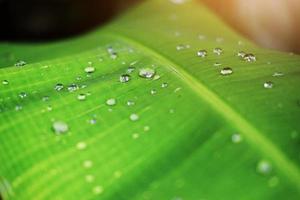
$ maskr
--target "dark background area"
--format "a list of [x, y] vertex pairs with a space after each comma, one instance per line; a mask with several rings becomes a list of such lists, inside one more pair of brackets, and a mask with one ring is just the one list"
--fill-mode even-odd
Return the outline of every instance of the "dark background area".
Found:
[[88, 31], [107, 22], [120, 13], [139, 0], [0, 0], [0, 21], [1, 25], [0, 32], [0, 41], [26, 41], [37, 42], [61, 39], [78, 35]]

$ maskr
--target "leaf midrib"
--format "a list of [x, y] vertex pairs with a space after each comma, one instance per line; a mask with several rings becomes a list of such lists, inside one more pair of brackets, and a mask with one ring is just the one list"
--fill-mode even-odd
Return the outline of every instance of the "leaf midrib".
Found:
[[248, 139], [249, 143], [260, 151], [265, 155], [272, 159], [272, 163], [276, 165], [289, 180], [296, 185], [296, 186], [300, 191], [300, 172], [297, 166], [277, 147], [267, 138], [263, 135], [261, 131], [256, 128], [250, 123], [240, 114], [224, 101], [215, 93], [209, 89], [200, 81], [190, 74], [179, 65], [171, 59], [155, 49], [151, 47], [144, 45], [138, 41], [122, 34], [111, 31], [105, 31], [101, 33], [107, 37], [118, 38], [142, 50], [148, 54], [156, 58], [165, 63], [166, 63], [165, 68], [170, 71], [175, 72], [176, 76], [179, 78], [197, 94], [197, 96], [204, 100], [214, 109], [219, 113], [229, 122], [233, 123], [243, 136]]

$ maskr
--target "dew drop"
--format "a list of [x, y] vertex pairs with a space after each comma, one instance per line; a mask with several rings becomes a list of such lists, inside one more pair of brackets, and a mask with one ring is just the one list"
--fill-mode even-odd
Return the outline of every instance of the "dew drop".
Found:
[[233, 134], [231, 138], [232, 142], [238, 144], [236, 143], [240, 143], [242, 140], [242, 138], [240, 134]]
[[162, 77], [160, 75], [156, 74], [153, 78], [153, 80], [158, 80]]
[[9, 83], [9, 81], [7, 80], [3, 80], [2, 83], [4, 85], [8, 85]]
[[163, 88], [167, 88], [168, 87], [168, 83], [162, 83], [161, 86]]
[[62, 83], [57, 83], [54, 88], [56, 91], [60, 91], [63, 90], [64, 86]]
[[89, 123], [93, 125], [97, 123], [97, 120], [94, 118], [93, 118], [89, 120]]
[[231, 75], [233, 72], [232, 68], [228, 67], [223, 68], [220, 72], [220, 74], [226, 76], [227, 75]]
[[157, 92], [157, 90], [153, 89], [151, 91], [150, 89], [150, 94], [153, 95], [155, 95]]
[[268, 89], [272, 89], [274, 87], [274, 83], [270, 81], [268, 81], [264, 83], [263, 86], [264, 88]]
[[136, 114], [134, 113], [130, 115], [130, 119], [131, 121], [135, 121], [139, 120], [139, 116]]
[[87, 145], [85, 142], [78, 142], [76, 146], [76, 147], [78, 150], [82, 150], [86, 149]]
[[176, 50], [179, 51], [187, 49], [191, 48], [190, 47], [190, 45], [187, 45], [181, 44], [176, 46]]
[[271, 76], [275, 77], [279, 77], [284, 76], [284, 73], [280, 72], [276, 72]]
[[85, 178], [86, 182], [90, 183], [94, 181], [95, 177], [92, 175], [86, 175]]
[[238, 57], [243, 58], [245, 58], [243, 57], [247, 54], [243, 51], [239, 51], [237, 54]]
[[86, 100], [86, 95], [84, 94], [79, 94], [77, 97], [77, 98], [79, 101], [83, 101]]
[[128, 100], [127, 103], [128, 106], [134, 106], [135, 104], [135, 102], [131, 100]]
[[16, 111], [19, 111], [23, 109], [24, 108], [20, 105], [16, 105], [15, 108]]
[[216, 67], [223, 65], [222, 64], [217, 62], [213, 64], [215, 65], [213, 66], [217, 66]]
[[93, 166], [93, 162], [90, 160], [85, 160], [83, 163], [83, 167], [86, 168], [91, 168]]
[[130, 81], [131, 80], [131, 76], [127, 74], [124, 74], [120, 76], [119, 79], [121, 83], [125, 83]]
[[116, 105], [116, 100], [117, 99], [111, 98], [107, 100], [106, 103], [108, 106], [112, 106]]
[[127, 69], [127, 73], [129, 73], [129, 74], [134, 72], [135, 71], [135, 67], [131, 66], [130, 65]]
[[202, 57], [203, 58], [207, 56], [207, 51], [205, 50], [199, 50], [197, 53], [197, 54], [198, 57]]
[[272, 169], [272, 167], [270, 163], [271, 162], [269, 162], [265, 160], [262, 160], [257, 163], [256, 171], [261, 174], [263, 175], [267, 175], [271, 173]]
[[61, 135], [59, 134], [63, 134], [67, 132], [68, 132], [69, 128], [67, 124], [65, 122], [61, 121], [55, 121], [52, 125], [52, 129], [56, 134]]
[[49, 101], [49, 96], [43, 96], [42, 99], [42, 101], [47, 102], [45, 101]]
[[69, 92], [73, 92], [79, 89], [79, 86], [78, 85], [73, 83], [74, 84], [69, 85], [67, 88]]
[[21, 60], [17, 61], [18, 62], [14, 65], [17, 67], [21, 67], [26, 65], [28, 63], [24, 62], [26, 61]]
[[24, 92], [20, 92], [19, 95], [20, 98], [23, 99], [27, 97], [27, 93]]
[[138, 133], [134, 133], [132, 136], [133, 139], [138, 139], [139, 138], [139, 134]]
[[143, 68], [139, 70], [139, 75], [140, 77], [149, 79], [153, 77], [154, 77], [155, 73], [156, 73], [154, 69], [150, 68]]
[[101, 195], [99, 194], [103, 193], [104, 190], [102, 186], [95, 186], [93, 189], [93, 193], [96, 195]]
[[256, 56], [254, 54], [250, 53], [246, 54], [243, 56], [243, 59], [247, 62], [255, 62], [256, 60]]
[[90, 74], [91, 73], [95, 72], [95, 68], [91, 66], [89, 66], [84, 69], [85, 72]]
[[223, 52], [224, 51], [220, 48], [216, 48], [213, 50], [213, 54], [214, 53], [217, 55], [221, 55]]

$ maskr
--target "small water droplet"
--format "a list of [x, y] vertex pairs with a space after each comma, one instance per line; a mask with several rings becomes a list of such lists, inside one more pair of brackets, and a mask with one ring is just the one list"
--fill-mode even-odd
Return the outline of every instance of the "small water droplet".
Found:
[[15, 108], [16, 111], [19, 111], [23, 109], [24, 108], [20, 105], [16, 105]]
[[95, 68], [91, 66], [87, 66], [84, 70], [85, 72], [90, 74], [91, 73], [95, 72]]
[[135, 71], [135, 67], [131, 66], [130, 65], [127, 69], [127, 73], [129, 73], [129, 74], [134, 72]]
[[79, 86], [76, 84], [72, 83], [72, 84], [67, 87], [67, 88], [69, 92], [73, 92], [79, 89]]
[[91, 168], [93, 166], [93, 162], [90, 160], [85, 160], [83, 163], [83, 167], [86, 168]]
[[135, 139], [139, 138], [139, 134], [138, 133], [134, 133], [132, 136], [133, 139]]
[[49, 101], [49, 98], [51, 97], [47, 96], [43, 96], [42, 99], [42, 101], [47, 102], [45, 101]]
[[153, 80], [158, 80], [162, 77], [160, 75], [156, 74], [153, 78]]
[[268, 89], [272, 89], [274, 87], [274, 83], [270, 81], [268, 81], [264, 83], [263, 86], [264, 88]]
[[284, 76], [284, 73], [280, 72], [273, 72], [275, 73], [271, 76], [275, 77], [279, 77]]
[[243, 57], [247, 54], [243, 51], [239, 51], [237, 54], [238, 57], [243, 58], [245, 58]]
[[128, 100], [127, 103], [128, 106], [134, 106], [135, 104], [135, 102], [131, 100]]
[[153, 77], [155, 74], [156, 73], [154, 69], [150, 68], [143, 68], [139, 70], [139, 75], [140, 77], [149, 79]]
[[256, 60], [256, 56], [254, 54], [250, 53], [246, 54], [243, 56], [243, 59], [247, 62], [255, 62]]
[[85, 142], [78, 142], [76, 146], [76, 147], [78, 150], [82, 150], [86, 149], [87, 145]]
[[233, 134], [231, 138], [232, 142], [235, 143], [240, 143], [242, 140], [242, 138], [240, 134]]
[[106, 103], [108, 106], [112, 106], [116, 105], [116, 100], [117, 99], [111, 98], [107, 100]]
[[220, 74], [226, 76], [227, 75], [231, 75], [233, 72], [232, 68], [228, 67], [223, 68], [220, 72]]
[[63, 90], [64, 86], [62, 83], [57, 83], [54, 88], [56, 91], [60, 91]]
[[163, 88], [167, 88], [168, 87], [168, 83], [162, 83], [161, 86]]
[[263, 175], [267, 175], [271, 173], [272, 169], [272, 167], [270, 163], [271, 162], [269, 162], [266, 160], [262, 160], [257, 163], [256, 171], [261, 174]]
[[131, 76], [127, 74], [124, 74], [120, 76], [119, 79], [121, 83], [125, 83], [130, 81], [131, 77]]
[[83, 101], [86, 100], [86, 95], [84, 94], [79, 94], [77, 97], [77, 98], [79, 101]]
[[217, 62], [213, 64], [215, 65], [213, 66], [217, 66], [216, 67], [223, 65], [222, 64]]
[[93, 193], [96, 195], [101, 195], [99, 194], [103, 193], [104, 190], [102, 186], [95, 186], [93, 189]]
[[92, 124], [92, 125], [97, 123], [97, 120], [94, 118], [93, 118], [89, 120], [89, 123]]
[[19, 95], [20, 98], [23, 99], [27, 97], [27, 93], [24, 92], [20, 92]]
[[26, 65], [28, 63], [24, 62], [26, 61], [21, 60], [17, 61], [18, 62], [14, 65], [17, 67], [21, 67]]
[[202, 57], [203, 58], [207, 56], [207, 51], [205, 50], [199, 50], [197, 53], [197, 54], [198, 57]]
[[130, 115], [130, 119], [131, 121], [135, 121], [139, 120], [139, 116], [136, 114], [134, 113]]
[[183, 50], [191, 48], [190, 47], [190, 45], [180, 44], [176, 46], [176, 50], [179, 51]]
[[151, 129], [150, 128], [149, 126], [144, 126], [144, 131], [147, 132]]
[[221, 55], [223, 53], [223, 49], [219, 48], [215, 48], [213, 51], [213, 53], [215, 53], [217, 55]]
[[4, 85], [8, 85], [9, 83], [9, 81], [7, 80], [3, 80], [2, 83]]
[[153, 89], [151, 91], [150, 89], [150, 94], [153, 95], [155, 95], [157, 92], [157, 90]]
[[94, 176], [89, 174], [90, 175], [86, 175], [85, 178], [86, 182], [90, 183], [94, 181], [95, 179], [95, 177]]
[[59, 134], [63, 134], [67, 132], [68, 132], [69, 128], [67, 124], [65, 122], [61, 121], [55, 121], [52, 125], [52, 129], [55, 133], [61, 135]]

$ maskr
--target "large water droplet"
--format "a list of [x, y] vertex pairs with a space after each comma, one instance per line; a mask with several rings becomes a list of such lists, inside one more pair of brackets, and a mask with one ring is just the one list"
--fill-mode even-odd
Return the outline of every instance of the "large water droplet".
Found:
[[124, 74], [120, 76], [119, 79], [121, 83], [125, 83], [130, 81], [131, 77], [131, 76], [127, 74]]
[[197, 52], [197, 56], [202, 57], [203, 58], [207, 56], [207, 51], [205, 50], [200, 50]]
[[52, 127], [53, 131], [57, 134], [63, 134], [68, 132], [69, 128], [67, 124], [68, 123], [66, 123], [62, 121], [55, 121], [52, 125]]
[[269, 162], [266, 160], [262, 160], [257, 163], [256, 171], [261, 174], [266, 175], [270, 174], [272, 170], [272, 166], [271, 166], [270, 162]]
[[220, 48], [216, 48], [212, 51], [217, 55], [221, 55], [223, 52], [224, 51]]
[[155, 70], [151, 68], [143, 68], [139, 70], [139, 75], [140, 77], [149, 79], [153, 77], [155, 74]]
[[268, 89], [272, 89], [274, 87], [274, 83], [270, 81], [268, 81], [263, 84], [264, 88]]
[[130, 120], [133, 121], [137, 121], [139, 118], [140, 117], [136, 114], [134, 113], [130, 115]]
[[108, 106], [112, 106], [116, 105], [116, 100], [117, 99], [111, 98], [107, 100], [106, 103]]
[[227, 75], [231, 75], [233, 72], [232, 68], [228, 67], [223, 68], [220, 72], [220, 74], [226, 76]]
[[64, 86], [62, 83], [57, 83], [54, 88], [56, 91], [60, 91], [63, 90]]

